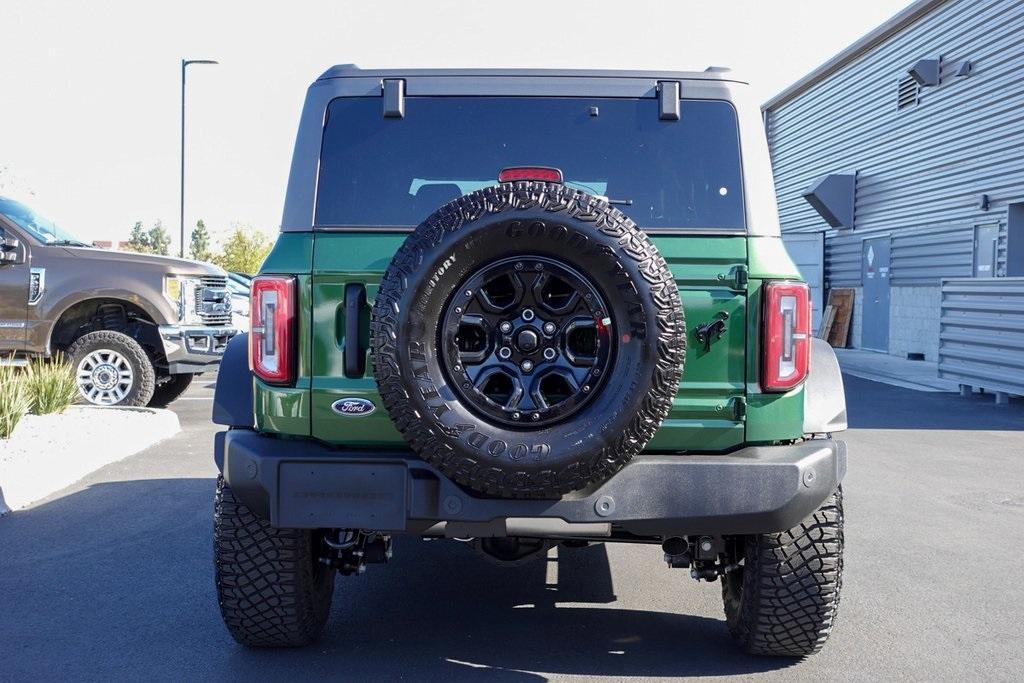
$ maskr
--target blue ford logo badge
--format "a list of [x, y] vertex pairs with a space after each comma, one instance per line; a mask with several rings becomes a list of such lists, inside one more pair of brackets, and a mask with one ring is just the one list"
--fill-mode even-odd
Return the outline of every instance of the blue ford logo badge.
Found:
[[366, 416], [374, 412], [376, 407], [372, 402], [366, 399], [357, 397], [349, 397], [336, 400], [332, 405], [333, 411], [340, 415], [353, 417]]

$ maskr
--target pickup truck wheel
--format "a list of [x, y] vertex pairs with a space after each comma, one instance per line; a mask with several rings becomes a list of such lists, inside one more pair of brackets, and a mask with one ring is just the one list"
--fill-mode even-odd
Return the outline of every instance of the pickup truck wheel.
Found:
[[191, 384], [196, 375], [189, 373], [168, 375], [162, 382], [158, 381], [152, 397], [148, 405], [152, 407], [165, 407], [171, 403], [184, 393]]
[[88, 403], [105, 406], [146, 406], [154, 394], [155, 370], [152, 362], [139, 343], [131, 337], [119, 332], [104, 330], [88, 333], [78, 338], [66, 351], [76, 372], [76, 381], [80, 396]]
[[418, 226], [392, 259], [377, 294], [371, 321], [371, 347], [375, 376], [387, 413], [415, 452], [455, 482], [485, 494], [509, 498], [554, 498], [609, 479], [647, 445], [669, 412], [681, 379], [686, 347], [685, 323], [676, 283], [662, 255], [635, 223], [606, 201], [559, 184], [526, 181], [485, 188], [449, 202]]
[[735, 640], [748, 654], [801, 657], [818, 652], [829, 637], [834, 625], [840, 598], [843, 562], [843, 513], [841, 486], [818, 510], [795, 527], [785, 532], [750, 536], [744, 540], [742, 567], [723, 576], [722, 592], [728, 627]]
[[215, 499], [214, 532], [215, 580], [221, 614], [230, 633], [237, 642], [248, 647], [298, 647], [311, 643], [320, 635], [328, 618], [333, 596], [334, 570], [319, 562], [319, 536], [308, 530], [275, 528], [254, 514], [234, 497], [229, 486], [219, 476]]

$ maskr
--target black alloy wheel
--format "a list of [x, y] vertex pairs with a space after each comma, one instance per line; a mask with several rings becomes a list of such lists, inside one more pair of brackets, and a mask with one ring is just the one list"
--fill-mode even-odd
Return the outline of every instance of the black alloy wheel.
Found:
[[510, 258], [478, 269], [454, 294], [446, 307], [441, 328], [442, 363], [456, 390], [470, 406], [484, 416], [509, 426], [546, 426], [571, 416], [601, 390], [614, 356], [615, 341], [609, 330], [616, 328], [603, 296], [589, 280], [567, 265], [550, 258], [525, 256]]

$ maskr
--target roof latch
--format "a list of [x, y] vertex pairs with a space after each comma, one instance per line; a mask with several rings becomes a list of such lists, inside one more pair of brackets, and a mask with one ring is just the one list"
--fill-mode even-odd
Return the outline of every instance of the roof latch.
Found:
[[658, 86], [659, 108], [659, 119], [664, 120], [680, 120], [680, 83], [673, 81], [659, 81]]
[[384, 79], [382, 84], [383, 94], [383, 116], [386, 118], [404, 118], [405, 108], [405, 81], [400, 79]]

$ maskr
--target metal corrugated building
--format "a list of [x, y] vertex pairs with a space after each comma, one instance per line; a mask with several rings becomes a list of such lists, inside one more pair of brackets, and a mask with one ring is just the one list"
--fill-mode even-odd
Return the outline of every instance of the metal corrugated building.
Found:
[[[1024, 275], [1024, 3], [1020, 0], [920, 0], [766, 103], [764, 109], [783, 233], [825, 231], [825, 286], [857, 288], [851, 345], [902, 355], [922, 352], [928, 360], [937, 360], [941, 278]], [[844, 215], [844, 188], [852, 188], [852, 217], [831, 216], [831, 226], [804, 195], [827, 176], [834, 176], [832, 201]]]

